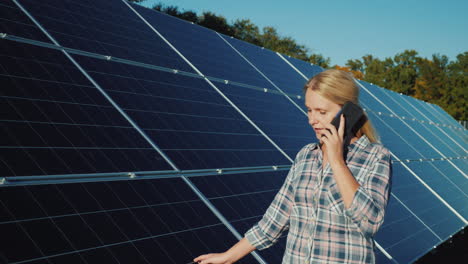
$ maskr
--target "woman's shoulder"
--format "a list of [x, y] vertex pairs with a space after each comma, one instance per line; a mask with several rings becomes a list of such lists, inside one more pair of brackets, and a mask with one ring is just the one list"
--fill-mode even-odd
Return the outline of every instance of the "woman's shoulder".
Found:
[[391, 153], [390, 150], [381, 143], [379, 142], [370, 142], [368, 146], [368, 151], [376, 156], [381, 157], [391, 157]]

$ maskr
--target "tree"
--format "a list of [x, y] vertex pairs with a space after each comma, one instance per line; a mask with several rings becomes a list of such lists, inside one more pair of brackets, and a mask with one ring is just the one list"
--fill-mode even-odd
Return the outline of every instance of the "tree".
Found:
[[468, 52], [464, 52], [456, 56], [457, 60], [452, 62], [448, 65], [448, 69], [447, 73], [448, 77], [447, 93], [444, 94], [444, 100], [446, 103], [445, 110], [457, 120], [468, 120], [468, 116], [466, 99], [468, 98]]
[[397, 92], [402, 93], [406, 95], [414, 95], [414, 88], [418, 74], [418, 67], [417, 63], [419, 59], [418, 54], [415, 50], [406, 50], [403, 52], [395, 55], [393, 61], [394, 65], [389, 69], [387, 77], [387, 84], [390, 85], [391, 89]]
[[262, 44], [260, 39], [260, 35], [259, 28], [248, 19], [237, 19], [233, 25], [232, 26], [235, 38], [251, 43], [258, 46], [261, 46]]
[[352, 70], [357, 71], [364, 72], [364, 63], [358, 59], [352, 60], [354, 59], [351, 59], [347, 61], [345, 65], [349, 67]]
[[226, 20], [223, 16], [219, 16], [211, 12], [204, 12], [200, 18], [199, 16], [199, 20], [198, 24], [205, 27], [209, 28], [218, 32], [226, 35], [231, 36], [235, 33], [232, 27], [228, 24]]
[[309, 56], [308, 60], [309, 62], [319, 66], [326, 69], [329, 68], [330, 68], [330, 59], [329, 57], [325, 58], [322, 54], [313, 54]]
[[337, 65], [335, 65], [334, 68], [340, 70], [352, 73], [354, 77], [354, 78], [359, 79], [363, 79], [363, 73], [361, 71], [357, 71], [353, 70], [349, 67], [344, 67]]

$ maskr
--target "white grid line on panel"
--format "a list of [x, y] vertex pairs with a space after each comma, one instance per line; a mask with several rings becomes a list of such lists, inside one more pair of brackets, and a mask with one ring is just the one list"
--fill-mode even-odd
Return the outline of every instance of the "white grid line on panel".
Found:
[[[401, 120], [404, 124], [418, 136], [432, 148], [440, 155], [444, 157], [444, 158], [448, 158], [442, 153], [435, 147], [422, 136], [415, 130], [403, 120]], [[356, 83], [377, 101], [388, 110], [393, 114], [396, 115], [389, 107], [378, 98], [374, 95], [363, 85], [360, 82], [356, 81]], [[468, 176], [452, 162], [449, 159], [448, 162], [466, 178], [468, 178]]]
[[374, 241], [376, 245], [377, 248], [389, 259], [397, 263], [398, 263], [382, 246], [375, 241]]
[[[442, 125], [443, 120], [436, 116], [440, 114], [434, 109], [432, 109], [432, 112], [435, 118], [439, 118], [439, 121], [442, 121], [438, 123], [433, 122], [436, 124], [437, 124], [439, 130], [440, 130], [456, 144], [466, 152], [468, 151], [455, 140], [451, 137], [441, 128], [439, 127], [441, 123]], [[417, 111], [428, 120], [430, 121], [430, 119], [416, 107], [414, 105], [410, 100], [408, 97], [407, 99], [405, 95], [404, 98], [403, 96], [404, 100], [413, 108]], [[426, 110], [430, 110], [428, 109], [426, 108]]]
[[290, 62], [279, 53], [277, 52], [275, 53], [282, 59], [292, 68], [300, 75], [306, 80], [308, 80], [307, 76], [306, 76], [300, 71]]
[[433, 234], [441, 241], [443, 241], [441, 237], [436, 234], [429, 226], [424, 223], [422, 219], [421, 219], [404, 204], [395, 194], [391, 193], [392, 196], [400, 203], [419, 221]]
[[[440, 112], [441, 108], [437, 109], [438, 108], [434, 105], [430, 103], [426, 103], [426, 105], [433, 109], [435, 113], [437, 113], [442, 120], [445, 119], [447, 122], [447, 124], [454, 123], [455, 120], [454, 119], [450, 120], [450, 116], [446, 115], [444, 115]], [[462, 131], [463, 132], [467, 132], [467, 129], [466, 129], [457, 122], [456, 121], [456, 126], [455, 124], [451, 126], [453, 126], [457, 128], [457, 129]]]
[[[451, 137], [442, 130], [439, 126], [434, 126], [437, 128], [442, 132], [444, 133], [447, 138], [448, 138], [456, 144], [462, 149], [466, 152], [466, 150], [460, 145]], [[400, 106], [401, 108], [406, 110], [407, 111], [400, 103], [391, 96], [384, 92], [384, 94]], [[411, 104], [407, 102], [413, 108], [428, 120], [428, 122], [431, 122], [429, 118], [428, 118], [416, 108]], [[457, 152], [451, 148], [449, 144], [448, 146], [444, 141], [441, 140], [443, 144], [444, 144], [451, 150], [455, 153]], [[436, 137], [437, 137], [431, 130], [424, 126], [430, 133]], [[399, 96], [402, 97], [404, 101], [404, 96]], [[410, 114], [411, 114], [409, 111], [407, 112]]]

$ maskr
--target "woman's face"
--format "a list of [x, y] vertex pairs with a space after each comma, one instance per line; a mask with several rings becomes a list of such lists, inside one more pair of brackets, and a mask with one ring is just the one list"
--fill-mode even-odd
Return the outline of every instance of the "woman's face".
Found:
[[317, 139], [321, 139], [321, 132], [320, 130], [324, 129], [324, 125], [330, 123], [341, 108], [341, 106], [323, 97], [316, 92], [308, 88], [305, 95], [305, 104], [308, 111], [308, 119], [309, 123], [313, 128], [315, 132]]

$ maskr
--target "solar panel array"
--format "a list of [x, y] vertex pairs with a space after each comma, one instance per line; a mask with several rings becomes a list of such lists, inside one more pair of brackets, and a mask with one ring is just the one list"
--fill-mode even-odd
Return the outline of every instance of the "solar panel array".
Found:
[[[259, 220], [283, 182], [296, 154], [301, 147], [315, 140], [303, 106], [302, 87], [308, 78], [322, 71], [319, 67], [238, 40], [146, 8], [119, 0], [46, 0], [5, 0], [0, 3], [0, 80], [1, 84], [0, 205], [0, 263], [187, 263], [200, 254], [224, 251], [241, 238], [246, 230]], [[361, 103], [381, 136], [383, 144], [393, 152], [393, 185], [385, 221], [375, 238], [377, 263], [409, 263], [420, 257], [468, 224], [467, 132], [439, 107], [360, 81]], [[274, 247], [248, 256], [238, 263], [280, 263], [285, 244], [284, 236]]]

